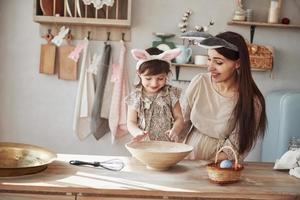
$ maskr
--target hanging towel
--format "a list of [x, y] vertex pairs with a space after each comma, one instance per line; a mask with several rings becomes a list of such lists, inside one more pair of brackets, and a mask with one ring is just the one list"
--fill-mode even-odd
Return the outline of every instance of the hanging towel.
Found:
[[80, 140], [84, 140], [85, 139], [91, 134], [90, 125], [91, 112], [94, 99], [94, 83], [93, 78], [91, 74], [87, 72], [87, 67], [90, 63], [89, 52], [89, 41], [86, 39], [84, 39], [83, 44], [84, 45], [82, 61], [81, 64], [81, 68], [79, 82], [76, 99], [74, 116], [73, 125], [73, 130], [78, 136]]
[[99, 66], [98, 67], [96, 78], [96, 88], [94, 101], [92, 109], [91, 117], [91, 121], [90, 125], [91, 131], [95, 138], [98, 140], [106, 133], [110, 131], [109, 130], [108, 119], [102, 118], [101, 115], [102, 104], [104, 95], [105, 85], [107, 78], [107, 76], [109, 65], [111, 50], [111, 45], [109, 44], [105, 44], [103, 53], [101, 61]]
[[[110, 66], [108, 70], [107, 79], [105, 84], [104, 95], [105, 98], [103, 98], [101, 112], [101, 117], [107, 119], [109, 119], [110, 107], [112, 98], [112, 94], [113, 88], [114, 83], [112, 82], [111, 81], [109, 77], [111, 77], [112, 73], [112, 61], [113, 53], [112, 51], [110, 58]], [[113, 50], [113, 45], [112, 48]]]
[[112, 138], [112, 142], [114, 142], [115, 138], [119, 138], [127, 133], [126, 120], [126, 107], [125, 102], [124, 100], [128, 93], [128, 81], [127, 72], [125, 68], [124, 64], [126, 49], [125, 45], [123, 41], [121, 41], [121, 47], [119, 59], [118, 63], [116, 63], [112, 65], [113, 73], [111, 79], [111, 81], [115, 83], [114, 84], [111, 103], [109, 117], [109, 125], [111, 133]]

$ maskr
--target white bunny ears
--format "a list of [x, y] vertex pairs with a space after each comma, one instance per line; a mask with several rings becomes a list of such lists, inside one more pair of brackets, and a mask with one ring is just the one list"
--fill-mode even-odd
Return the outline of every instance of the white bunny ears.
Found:
[[171, 63], [170, 61], [176, 57], [181, 53], [181, 50], [177, 48], [175, 49], [167, 50], [162, 53], [158, 55], [151, 55], [146, 51], [142, 49], [132, 49], [131, 52], [134, 59], [138, 61], [136, 65], [136, 70], [138, 70], [143, 63], [152, 60], [161, 60], [167, 62], [171, 65]]

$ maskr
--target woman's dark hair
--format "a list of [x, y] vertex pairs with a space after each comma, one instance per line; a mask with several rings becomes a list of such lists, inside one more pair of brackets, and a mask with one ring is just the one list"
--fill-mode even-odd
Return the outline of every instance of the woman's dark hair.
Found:
[[[228, 32], [221, 33], [215, 36], [221, 38], [237, 46], [239, 51], [238, 52], [225, 48], [220, 48], [214, 49], [219, 53], [225, 57], [231, 60], [236, 60], [240, 59], [240, 63], [238, 81], [238, 98], [237, 103], [234, 109], [232, 114], [234, 125], [233, 127], [237, 128], [238, 132], [239, 148], [239, 153], [244, 153], [251, 150], [254, 145], [259, 137], [264, 137], [265, 131], [267, 124], [267, 119], [265, 109], [265, 101], [263, 96], [254, 81], [251, 74], [250, 60], [247, 45], [243, 37], [237, 33], [228, 31]], [[259, 102], [261, 109], [261, 113], [256, 114], [257, 110], [255, 107], [255, 100]], [[257, 115], [260, 118], [256, 119]]]
[[[155, 75], [159, 74], [164, 73], [168, 74], [171, 70], [170, 69], [170, 64], [167, 62], [162, 60], [154, 59], [156, 60], [151, 60], [146, 62], [141, 65], [138, 71], [139, 74], [144, 74], [142, 73], [147, 72], [147, 75]], [[163, 51], [155, 47], [152, 47], [145, 50], [151, 55], [158, 55], [162, 53], [163, 53]]]

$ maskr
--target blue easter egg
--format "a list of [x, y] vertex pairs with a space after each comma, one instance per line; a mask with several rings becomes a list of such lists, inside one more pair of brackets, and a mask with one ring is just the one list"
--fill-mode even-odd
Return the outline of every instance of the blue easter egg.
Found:
[[221, 160], [220, 167], [221, 168], [231, 168], [232, 166], [232, 162], [229, 160], [223, 160], [222, 162]]

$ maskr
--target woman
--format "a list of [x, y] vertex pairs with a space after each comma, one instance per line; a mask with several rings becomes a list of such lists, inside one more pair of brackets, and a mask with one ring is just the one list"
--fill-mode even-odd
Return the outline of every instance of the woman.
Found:
[[[191, 82], [187, 89], [182, 102], [182, 106], [185, 122], [189, 121], [192, 125], [190, 130], [186, 139], [186, 143], [194, 146], [194, 150], [189, 157], [192, 159], [213, 159], [217, 150], [223, 146], [232, 146], [239, 155], [239, 159], [243, 160], [255, 144], [259, 137], [263, 137], [266, 126], [265, 102], [263, 96], [257, 87], [251, 75], [249, 55], [246, 43], [242, 36], [233, 32], [225, 32], [212, 37], [202, 40], [199, 45], [208, 49], [208, 73], [197, 75]], [[219, 154], [219, 160], [228, 159], [234, 159], [233, 152], [225, 150]]]

